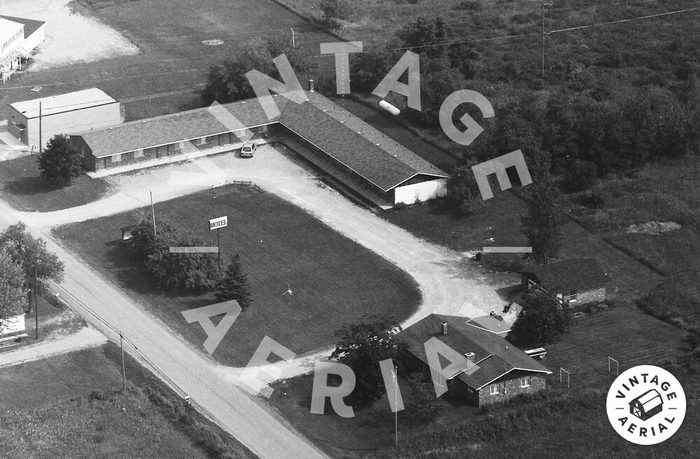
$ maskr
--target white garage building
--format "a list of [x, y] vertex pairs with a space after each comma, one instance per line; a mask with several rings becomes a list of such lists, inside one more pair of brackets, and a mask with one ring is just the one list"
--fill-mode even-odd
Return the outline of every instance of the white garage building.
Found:
[[98, 88], [92, 88], [86, 90], [9, 104], [8, 121], [8, 129], [11, 134], [34, 150], [38, 150], [40, 143], [44, 146], [51, 137], [58, 134], [68, 134], [76, 132], [102, 128], [122, 123], [124, 119], [124, 113], [122, 105]]

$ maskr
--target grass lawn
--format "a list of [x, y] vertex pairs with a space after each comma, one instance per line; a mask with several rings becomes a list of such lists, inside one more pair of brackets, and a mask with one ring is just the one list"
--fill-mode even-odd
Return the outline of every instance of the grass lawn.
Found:
[[[525, 202], [515, 194], [509, 191], [497, 193], [491, 200], [476, 202], [470, 214], [457, 214], [442, 201], [437, 200], [399, 210], [395, 209], [383, 212], [382, 216], [389, 221], [408, 230], [417, 236], [457, 251], [481, 251], [486, 245], [505, 246], [527, 246], [527, 241], [520, 229], [520, 215], [526, 214]], [[610, 275], [613, 283], [620, 293], [635, 297], [645, 294], [661, 281], [661, 276], [633, 258], [609, 245], [601, 236], [587, 232], [577, 223], [567, 220], [563, 228], [562, 258], [596, 258]], [[483, 264], [494, 269], [517, 270], [525, 263], [518, 254], [487, 254], [482, 257]], [[493, 242], [489, 242], [488, 238], [493, 238]]]
[[[370, 407], [355, 411], [356, 418], [339, 418], [328, 405], [324, 416], [309, 413], [313, 380], [311, 376], [303, 376], [277, 383], [270, 401], [293, 425], [335, 457], [471, 457], [522, 457], [522, 451], [528, 450], [528, 455], [550, 457], [554, 454], [570, 454], [586, 451], [592, 456], [606, 455], [606, 448], [618, 454], [626, 455], [638, 451], [616, 435], [609, 426], [605, 412], [605, 393], [613, 377], [607, 372], [607, 356], [611, 355], [620, 361], [620, 371], [639, 364], [652, 364], [675, 359], [681, 335], [676, 328], [655, 318], [642, 314], [633, 306], [622, 304], [604, 311], [582, 317], [558, 343], [547, 346], [548, 354], [544, 364], [555, 373], [550, 377], [546, 398], [529, 402], [517, 403], [481, 410], [457, 401], [429, 398], [434, 412], [432, 416], [417, 408], [424, 399], [404, 377], [399, 380], [406, 411], [399, 413], [399, 454], [394, 449], [394, 419], [385, 395]], [[684, 426], [663, 448], [683, 454], [697, 440], [692, 436], [700, 422], [700, 416], [689, 409]], [[689, 400], [700, 391], [700, 386], [695, 379], [686, 377], [683, 383]], [[571, 371], [571, 390], [559, 384], [557, 379], [560, 366]]]
[[[230, 226], [220, 232], [223, 258], [236, 252], [241, 255], [253, 292], [254, 305], [240, 315], [213, 356], [224, 364], [245, 365], [266, 334], [298, 354], [333, 344], [335, 330], [367, 313], [389, 315], [400, 319], [409, 316], [419, 303], [420, 295], [413, 280], [397, 267], [334, 231], [300, 209], [272, 195], [244, 186], [228, 186], [155, 205], [156, 219], [164, 217], [180, 223], [216, 246], [216, 234], [208, 232], [207, 219], [228, 215]], [[186, 323], [181, 311], [214, 303], [213, 292], [179, 294], [159, 291], [140, 267], [129, 259], [116, 241], [121, 235], [119, 228], [136, 221], [132, 212], [57, 228], [55, 233], [94, 267], [117, 282], [153, 313], [200, 349], [206, 336], [199, 325]], [[290, 287], [294, 295], [282, 295]]]
[[47, 188], [41, 179], [37, 161], [37, 155], [32, 155], [0, 162], [0, 197], [14, 208], [21, 211], [31, 211], [46, 212], [59, 210], [87, 204], [98, 199], [108, 191], [108, 183], [103, 179], [93, 179], [85, 175], [80, 176], [69, 186], [58, 189]]
[[[211, 447], [217, 444], [232, 457], [253, 457], [245, 448], [194, 414], [183, 411], [187, 416], [184, 420], [174, 416], [173, 409], [181, 402], [158, 383], [153, 376], [131, 359], [127, 358], [128, 391], [116, 392], [121, 386], [121, 372], [118, 347], [111, 343], [99, 348], [84, 350], [6, 368], [0, 369], [0, 405], [4, 408], [0, 418], [0, 443], [5, 457], [95, 457], [96, 451], [100, 457], [165, 457], [198, 458], [211, 457]], [[208, 435], [211, 441], [202, 442], [203, 435]]]
[[[295, 30], [297, 43], [302, 52], [318, 54], [318, 43], [338, 41], [314, 25], [270, 1], [260, 2], [249, 0], [202, 0], [195, 2], [183, 0], [76, 0], [70, 4], [77, 13], [92, 16], [119, 31], [142, 50], [138, 55], [125, 56], [88, 63], [77, 63], [66, 66], [18, 75], [4, 85], [0, 97], [0, 119], [5, 112], [7, 103], [63, 93], [97, 86], [118, 100], [126, 100], [126, 115], [129, 120], [164, 114], [201, 105], [198, 92], [205, 81], [209, 66], [220, 61], [236, 52], [242, 43], [262, 35], [268, 36], [280, 34], [291, 39], [290, 27]], [[215, 39], [223, 41], [221, 46], [206, 46], [202, 41]], [[182, 92], [149, 99], [141, 97], [151, 94], [167, 94], [173, 91]], [[43, 90], [38, 94], [29, 90], [34, 85], [42, 86]], [[333, 58], [328, 57], [329, 68]]]

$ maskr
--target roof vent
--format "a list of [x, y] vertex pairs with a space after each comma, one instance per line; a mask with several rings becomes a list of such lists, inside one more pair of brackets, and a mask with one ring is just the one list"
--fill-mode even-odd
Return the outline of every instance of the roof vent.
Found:
[[441, 331], [442, 335], [447, 335], [448, 333], [448, 327], [446, 322], [444, 321], [442, 321], [441, 326]]

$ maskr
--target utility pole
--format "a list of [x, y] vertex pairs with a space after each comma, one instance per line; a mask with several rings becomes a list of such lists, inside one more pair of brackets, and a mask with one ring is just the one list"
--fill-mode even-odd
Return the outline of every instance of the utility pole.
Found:
[[150, 196], [151, 205], [152, 215], [153, 227], [154, 231], [154, 235], [157, 235], [156, 225], [154, 207], [152, 194], [152, 190], [149, 190]]
[[38, 311], [37, 290], [37, 270], [35, 267], [34, 288], [33, 295], [34, 299], [35, 313], [35, 339], [39, 340], [38, 325]]
[[295, 30], [294, 32], [293, 28], [290, 28], [292, 35], [292, 46], [294, 50], [296, 47], [295, 34]]
[[394, 364], [392, 374], [394, 382], [394, 393], [395, 399], [394, 408], [396, 409], [395, 414], [395, 447], [398, 447], [398, 403], [397, 405], [398, 397], [398, 391], [397, 372], [397, 368]]
[[541, 0], [542, 16], [542, 38], [541, 61], [541, 77], [544, 78], [545, 70], [545, 43], [546, 39], [545, 28], [545, 7], [551, 6], [551, 0]]
[[43, 146], [42, 143], [42, 103], [43, 102], [39, 101], [39, 155], [41, 155]]
[[125, 367], [124, 353], [123, 346], [123, 337], [120, 331], [120, 344], [121, 354], [122, 366], [123, 386], [123, 392], [126, 391], [126, 386]]
[[220, 228], [217, 228], [217, 258], [218, 268], [221, 269], [220, 254], [221, 254], [220, 245]]

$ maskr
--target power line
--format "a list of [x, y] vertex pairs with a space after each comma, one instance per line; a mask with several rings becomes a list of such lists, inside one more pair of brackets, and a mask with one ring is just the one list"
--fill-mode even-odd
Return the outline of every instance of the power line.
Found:
[[[567, 28], [557, 29], [545, 32], [545, 35], [550, 35], [556, 33], [561, 33], [571, 31], [630, 22], [667, 16], [696, 11], [700, 10], [700, 7], [694, 7], [685, 9], [630, 18], [620, 20], [603, 22]], [[542, 35], [539, 33], [516, 34], [499, 36], [479, 39], [475, 38], [439, 43], [423, 45], [389, 48], [389, 50], [404, 50], [430, 48], [435, 47], [448, 46], [456, 44], [503, 40], [536, 36]]]
[[624, 23], [667, 16], [683, 13], [696, 11], [700, 10], [700, 7], [694, 7], [685, 9], [667, 12], [624, 19], [591, 24], [573, 27], [553, 30], [546, 33], [548, 35], [571, 31], [580, 30], [597, 27]]

